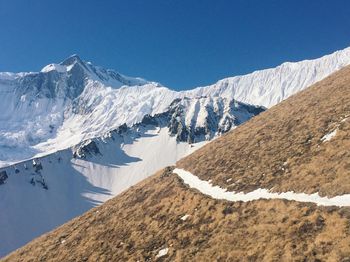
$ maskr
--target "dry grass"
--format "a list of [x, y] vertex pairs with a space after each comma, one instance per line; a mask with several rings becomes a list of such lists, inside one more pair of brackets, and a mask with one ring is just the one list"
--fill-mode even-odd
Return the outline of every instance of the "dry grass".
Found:
[[[240, 202], [232, 203], [212, 199], [185, 187], [177, 176], [167, 171], [156, 175], [101, 206], [70, 222], [54, 231], [39, 238], [5, 258], [4, 261], [147, 261], [154, 261], [159, 250], [165, 247], [169, 247], [168, 255], [157, 260], [172, 261], [318, 261], [341, 261], [350, 257], [349, 209], [318, 208], [314, 205], [280, 200], [264, 200], [245, 203]], [[183, 222], [181, 217], [187, 213], [191, 216]]]
[[[245, 124], [216, 140], [189, 156], [179, 161], [177, 165], [193, 173], [206, 180], [212, 179], [213, 183], [233, 191], [250, 191], [259, 187], [271, 189], [275, 191], [287, 191], [291, 190], [308, 193], [319, 192], [323, 195], [332, 196], [350, 192], [350, 67], [346, 67], [324, 80], [303, 91], [261, 114]], [[322, 143], [321, 139], [324, 135], [337, 128], [337, 134], [331, 141]]]

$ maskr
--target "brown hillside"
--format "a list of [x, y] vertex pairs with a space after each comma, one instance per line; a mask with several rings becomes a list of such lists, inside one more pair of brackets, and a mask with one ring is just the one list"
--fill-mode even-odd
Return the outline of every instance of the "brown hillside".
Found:
[[[171, 169], [167, 168], [111, 200], [32, 242], [6, 257], [4, 261], [273, 261], [350, 261], [350, 208], [318, 207], [314, 204], [280, 200], [260, 200], [248, 202], [230, 202], [213, 199], [187, 187]], [[251, 190], [259, 187], [272, 188], [276, 191], [291, 190], [302, 192], [319, 192], [331, 196], [350, 191], [349, 175], [350, 161], [349, 156], [350, 120], [345, 118], [350, 115], [350, 66], [278, 105], [211, 143], [179, 162], [178, 166], [190, 171], [202, 178], [232, 190]], [[328, 142], [321, 142], [323, 136], [337, 128], [337, 135]], [[159, 251], [169, 247], [168, 255], [156, 258]], [[180, 219], [189, 214], [186, 220]]]
[[[185, 169], [205, 180], [211, 179], [213, 183], [232, 191], [250, 191], [257, 188], [267, 188], [277, 192], [293, 191], [308, 193], [320, 192], [321, 195], [333, 196], [350, 192], [350, 67], [346, 67], [322, 81], [286, 100], [263, 113], [233, 131], [215, 140], [206, 146], [178, 162], [177, 166]], [[322, 142], [322, 137], [337, 128], [336, 136], [327, 142]]]

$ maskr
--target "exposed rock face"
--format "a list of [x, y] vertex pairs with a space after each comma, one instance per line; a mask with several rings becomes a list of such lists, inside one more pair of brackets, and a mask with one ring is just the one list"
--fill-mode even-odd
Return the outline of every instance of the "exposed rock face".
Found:
[[174, 100], [172, 104], [170, 105], [168, 113], [168, 123], [169, 133], [177, 137], [178, 141], [193, 143], [211, 139], [217, 136], [227, 132], [238, 125], [248, 120], [252, 117], [264, 111], [265, 108], [246, 104], [233, 100], [217, 97], [201, 97], [192, 99], [188, 98]]
[[18, 86], [17, 91], [19, 95], [31, 94], [32, 97], [38, 97], [55, 98], [57, 94], [57, 89], [60, 85], [60, 77], [58, 72], [52, 71], [48, 73], [35, 73], [27, 75], [22, 78], [18, 78], [17, 83], [18, 81]]
[[118, 134], [121, 134], [127, 132], [128, 128], [126, 124], [124, 124], [120, 126], [114, 131]]
[[13, 83], [16, 87], [16, 91], [19, 97], [24, 95], [33, 99], [33, 103], [36, 98], [56, 98], [73, 99], [79, 96], [82, 92], [86, 84], [87, 74], [87, 69], [83, 62], [78, 57], [70, 57], [59, 65], [69, 67], [69, 71], [51, 70], [27, 74], [22, 77], [18, 77]]
[[210, 140], [216, 136], [220, 135], [243, 123], [252, 117], [266, 110], [264, 107], [256, 106], [243, 103], [233, 100], [217, 97], [213, 98], [211, 97], [189, 98], [186, 97], [182, 99], [175, 99], [171, 104], [166, 112], [152, 116], [146, 115], [140, 124], [144, 124], [158, 126], [167, 126], [169, 130], [170, 135], [176, 136], [178, 141], [192, 143], [200, 142], [206, 140]]
[[17, 92], [19, 96], [25, 95], [37, 98], [53, 98], [60, 97], [66, 99], [75, 99], [82, 93], [87, 83], [87, 79], [95, 79], [102, 82], [115, 81], [121, 84], [127, 85], [130, 84], [139, 84], [139, 85], [147, 83], [145, 80], [138, 80], [139, 82], [134, 83], [113, 70], [106, 69], [92, 65], [81, 60], [77, 55], [73, 55], [57, 65], [52, 64], [47, 66], [40, 72], [27, 74], [22, 77], [18, 77], [13, 84], [17, 87]]
[[37, 160], [33, 160], [33, 167], [35, 172], [38, 173], [43, 169], [42, 164]]
[[73, 156], [76, 157], [83, 158], [83, 159], [89, 156], [94, 155], [100, 154], [99, 148], [94, 140], [87, 140], [78, 145], [74, 147], [73, 148]]
[[5, 183], [5, 182], [8, 177], [7, 172], [5, 171], [0, 171], [0, 185]]

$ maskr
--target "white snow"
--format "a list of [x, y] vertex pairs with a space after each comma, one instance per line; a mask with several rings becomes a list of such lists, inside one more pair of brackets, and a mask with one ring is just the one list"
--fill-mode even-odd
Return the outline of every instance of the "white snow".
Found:
[[192, 188], [196, 189], [202, 193], [216, 199], [221, 199], [235, 202], [236, 201], [241, 201], [246, 202], [261, 199], [283, 199], [302, 202], [309, 202], [314, 203], [320, 206], [334, 206], [343, 207], [350, 206], [350, 194], [346, 194], [330, 198], [326, 197], [321, 197], [318, 193], [310, 194], [289, 192], [277, 193], [272, 193], [265, 189], [257, 189], [253, 191], [248, 193], [238, 192], [229, 192], [222, 188], [218, 186], [213, 186], [210, 182], [206, 181], [200, 179], [196, 176], [189, 172], [178, 168], [173, 169], [173, 173], [177, 174], [184, 182]]
[[18, 77], [19, 76], [15, 73], [9, 72], [0, 72], [0, 81], [12, 80]]
[[219, 81], [215, 84], [203, 87], [199, 87], [186, 93], [187, 96], [218, 96], [224, 98], [233, 99], [250, 104], [264, 106], [268, 108], [280, 102], [290, 96], [320, 80], [345, 66], [350, 64], [350, 47], [313, 60], [306, 60], [298, 62], [287, 62], [275, 68], [257, 71], [246, 75], [227, 78]]
[[169, 248], [165, 248], [160, 250], [159, 249], [158, 255], [157, 253], [156, 258], [159, 258], [164, 256], [168, 254]]
[[188, 220], [186, 219], [188, 218], [191, 216], [188, 214], [185, 215], [180, 218], [182, 221]]
[[334, 130], [331, 132], [323, 136], [321, 139], [322, 142], [327, 142], [329, 141], [336, 136], [337, 130], [336, 128], [335, 130]]

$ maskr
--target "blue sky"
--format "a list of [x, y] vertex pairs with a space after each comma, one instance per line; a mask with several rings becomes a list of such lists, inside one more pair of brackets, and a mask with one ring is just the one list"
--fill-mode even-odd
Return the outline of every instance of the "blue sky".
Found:
[[158, 81], [172, 89], [185, 89], [213, 83], [222, 78], [275, 66], [285, 61], [294, 61], [313, 58], [350, 46], [350, 0], [287, 0], [281, 1], [263, 0], [154, 0], [150, 1], [142, 0], [59, 0], [0, 0], [0, 71], [37, 71], [50, 62], [59, 62], [70, 55], [76, 53], [86, 60], [102, 66], [115, 69], [127, 75], [143, 77], [150, 80]]

